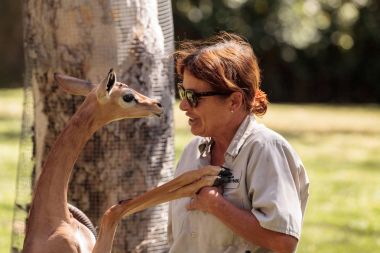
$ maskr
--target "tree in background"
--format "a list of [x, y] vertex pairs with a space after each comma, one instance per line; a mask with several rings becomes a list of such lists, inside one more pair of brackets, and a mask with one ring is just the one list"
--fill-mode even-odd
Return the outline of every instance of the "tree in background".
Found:
[[[32, 87], [34, 102], [34, 159], [35, 163], [33, 181], [37, 178], [45, 158], [57, 136], [82, 99], [64, 94], [52, 80], [53, 71], [97, 82], [113, 67], [117, 70], [119, 80], [149, 96], [160, 100], [166, 111], [162, 119], [143, 119], [115, 122], [104, 127], [87, 143], [75, 166], [70, 185], [69, 201], [86, 213], [94, 224], [98, 224], [99, 218], [107, 208], [116, 203], [121, 199], [129, 199], [146, 191], [171, 178], [174, 158], [173, 137], [173, 107], [174, 88], [170, 55], [173, 52], [171, 2], [163, 0], [155, 1], [148, 0], [110, 1], [64, 0], [48, 1], [25, 0], [24, 5], [24, 46], [26, 63], [25, 82]], [[167, 206], [163, 205], [137, 214], [125, 220], [120, 224], [114, 244], [113, 252], [164, 252], [167, 248], [166, 236]]]
[[[219, 30], [237, 32], [247, 37], [252, 44], [259, 58], [263, 72], [263, 87], [269, 94], [271, 101], [282, 102], [339, 102], [343, 103], [380, 102], [380, 63], [377, 59], [380, 55], [380, 8], [379, 1], [373, 0], [215, 0], [172, 0], [176, 40], [195, 39], [208, 36]], [[8, 85], [12, 82], [19, 82], [23, 67], [20, 36], [19, 31], [21, 16], [17, 8], [20, 4], [20, 0], [3, 0], [0, 4], [0, 23], [3, 27], [0, 31], [0, 50], [3, 60], [0, 64], [0, 86]]]
[[380, 55], [380, 6], [378, 1], [370, 0], [264, 0], [173, 0], [176, 35], [176, 40], [187, 38], [192, 39], [207, 37], [216, 31], [225, 30], [239, 33], [245, 36], [252, 44], [259, 58], [263, 72], [263, 86], [272, 101], [305, 102], [380, 102], [380, 63], [377, 59]]

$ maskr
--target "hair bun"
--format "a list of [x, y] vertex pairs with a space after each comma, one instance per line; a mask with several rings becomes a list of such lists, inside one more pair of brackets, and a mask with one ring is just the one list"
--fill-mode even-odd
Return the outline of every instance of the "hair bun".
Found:
[[252, 111], [255, 115], [262, 116], [266, 113], [268, 104], [267, 95], [267, 94], [260, 89], [257, 89], [253, 103], [252, 107]]

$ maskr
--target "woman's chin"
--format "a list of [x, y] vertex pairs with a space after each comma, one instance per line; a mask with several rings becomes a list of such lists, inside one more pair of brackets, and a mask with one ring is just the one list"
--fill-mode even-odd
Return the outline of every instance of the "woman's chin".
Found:
[[205, 133], [198, 128], [195, 128], [191, 127], [191, 132], [194, 136], [207, 137], [208, 137], [208, 136], [204, 134]]
[[198, 130], [200, 129], [194, 126], [190, 126], [190, 130], [192, 134], [196, 136], [200, 136], [201, 134], [202, 133]]
[[202, 137], [204, 136], [203, 133], [204, 132], [201, 126], [203, 125], [199, 124], [199, 121], [193, 120], [189, 120], [189, 124], [191, 133], [196, 136], [202, 136]]
[[197, 132], [195, 128], [194, 130], [192, 126], [190, 130], [193, 135], [198, 135], [198, 132]]

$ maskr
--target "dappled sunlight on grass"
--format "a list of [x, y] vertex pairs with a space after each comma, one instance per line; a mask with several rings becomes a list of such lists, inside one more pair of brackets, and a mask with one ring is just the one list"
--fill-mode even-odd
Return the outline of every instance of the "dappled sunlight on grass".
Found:
[[17, 119], [21, 116], [22, 108], [22, 93], [23, 93], [22, 89], [0, 89], [1, 106], [0, 107], [0, 118], [1, 120], [6, 119]]

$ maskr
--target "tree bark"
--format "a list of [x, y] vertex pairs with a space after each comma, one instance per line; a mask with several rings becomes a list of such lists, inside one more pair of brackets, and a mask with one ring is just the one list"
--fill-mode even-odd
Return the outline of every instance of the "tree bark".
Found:
[[[173, 71], [171, 54], [173, 50], [172, 29], [162, 31], [163, 26], [171, 27], [172, 23], [170, 1], [132, 0], [99, 0], [95, 1], [81, 0], [24, 0], [24, 37], [26, 69], [25, 80], [32, 86], [35, 110], [35, 135], [34, 152], [35, 166], [33, 180], [37, 178], [45, 158], [58, 134], [81, 102], [82, 98], [64, 94], [53, 81], [52, 72], [58, 72], [97, 82], [104, 77], [111, 67], [117, 70], [118, 80], [151, 97], [159, 99], [166, 111], [164, 116], [159, 119], [155, 118], [122, 121], [109, 124], [96, 133], [87, 144], [73, 170], [69, 193], [69, 200], [87, 214], [94, 224], [98, 224], [100, 217], [107, 208], [121, 199], [131, 198], [168, 180], [172, 175], [174, 155], [173, 138], [173, 114], [172, 109], [174, 98]], [[167, 248], [166, 236], [167, 206], [162, 205], [127, 218], [119, 225], [114, 244], [113, 252], [164, 252]]]

